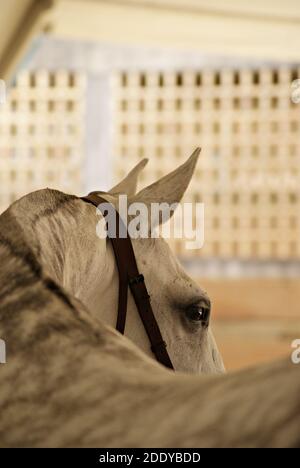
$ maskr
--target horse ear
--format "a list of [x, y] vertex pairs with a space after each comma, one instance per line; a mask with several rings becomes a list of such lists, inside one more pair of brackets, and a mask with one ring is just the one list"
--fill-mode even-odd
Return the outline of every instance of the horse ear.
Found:
[[122, 181], [111, 189], [110, 189], [108, 193], [113, 194], [127, 194], [128, 196], [132, 196], [136, 194], [138, 179], [139, 174], [146, 165], [148, 161], [149, 160], [145, 158], [136, 165]]
[[[136, 202], [144, 203], [148, 208], [148, 212], [151, 205], [151, 203], [160, 203], [158, 204], [166, 203], [169, 205], [178, 204], [182, 198], [188, 186], [193, 175], [194, 171], [201, 149], [197, 148], [186, 162], [170, 173], [142, 190], [134, 197], [130, 201], [131, 203]], [[167, 216], [170, 218], [174, 212], [174, 210]], [[163, 218], [165, 222], [168, 219]]]

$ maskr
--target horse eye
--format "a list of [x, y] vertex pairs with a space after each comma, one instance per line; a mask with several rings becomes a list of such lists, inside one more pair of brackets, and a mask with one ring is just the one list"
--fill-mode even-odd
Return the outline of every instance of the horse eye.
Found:
[[194, 305], [189, 307], [186, 311], [186, 317], [192, 322], [200, 322], [206, 325], [208, 325], [210, 313], [210, 308], [206, 306], [198, 306]]

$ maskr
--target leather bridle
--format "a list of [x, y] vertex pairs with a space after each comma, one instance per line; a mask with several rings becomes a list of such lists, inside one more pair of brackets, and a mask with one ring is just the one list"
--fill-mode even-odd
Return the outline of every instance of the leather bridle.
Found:
[[[158, 324], [154, 315], [143, 275], [139, 272], [130, 236], [117, 210], [111, 205], [115, 213], [116, 235], [112, 235], [109, 231], [109, 225], [107, 225], [108, 233], [113, 248], [119, 275], [118, 313], [117, 318], [116, 329], [122, 334], [124, 334], [127, 311], [128, 286], [129, 286], [141, 319], [151, 344], [151, 349], [158, 362], [171, 369], [174, 369], [168, 353], [166, 344], [162, 337]], [[106, 214], [108, 201], [103, 198], [97, 192], [93, 192], [81, 199], [93, 205], [100, 210], [103, 216]], [[120, 231], [127, 234], [120, 236]]]

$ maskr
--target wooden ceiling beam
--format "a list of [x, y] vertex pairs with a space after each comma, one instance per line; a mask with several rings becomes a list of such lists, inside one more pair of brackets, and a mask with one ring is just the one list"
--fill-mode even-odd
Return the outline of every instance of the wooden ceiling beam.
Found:
[[5, 49], [0, 58], [0, 74], [1, 78], [8, 82], [12, 77], [19, 63], [29, 47], [34, 37], [43, 31], [46, 25], [45, 18], [45, 13], [49, 12], [55, 3], [55, 0], [33, 0], [29, 7], [15, 29], [10, 36], [9, 41]]

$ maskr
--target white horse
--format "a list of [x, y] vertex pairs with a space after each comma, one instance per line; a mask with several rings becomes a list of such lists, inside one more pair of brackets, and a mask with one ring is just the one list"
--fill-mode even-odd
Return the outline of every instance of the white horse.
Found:
[[[224, 375], [189, 375], [168, 370], [152, 359], [148, 342], [131, 298], [128, 305], [129, 317], [126, 334], [131, 340], [122, 336], [104, 322], [115, 326], [117, 303], [117, 271], [109, 240], [97, 238], [95, 229], [98, 219], [94, 208], [76, 197], [49, 190], [40, 190], [19, 200], [0, 216], [0, 336], [7, 348], [6, 363], [0, 365], [0, 446], [9, 447], [21, 446], [168, 447], [241, 446], [300, 446], [300, 378], [299, 367], [289, 360], [240, 373]], [[133, 242], [140, 270], [144, 273], [149, 290], [153, 297], [153, 308], [176, 368], [193, 372], [221, 372], [223, 367], [207, 323], [197, 319], [197, 308], [208, 307], [209, 303], [203, 291], [185, 275], [162, 240], [137, 240]], [[146, 202], [166, 200], [170, 202], [179, 201], [191, 177], [197, 159], [194, 155], [186, 164], [133, 198]], [[114, 192], [133, 192], [140, 165]], [[141, 351], [132, 341], [145, 351]]]
[[[202, 372], [207, 373], [223, 372], [224, 367], [208, 322], [209, 317], [210, 301], [206, 293], [184, 272], [164, 239], [160, 238], [154, 239], [133, 239], [133, 245], [139, 269], [145, 278], [155, 316], [167, 345], [171, 359], [176, 370], [194, 373]], [[52, 226], [51, 231], [45, 227], [45, 221], [51, 222], [51, 217], [36, 224], [36, 234], [42, 239], [48, 231], [52, 237], [54, 229], [57, 239], [67, 239], [63, 248], [58, 251], [61, 260], [57, 262], [58, 252], [53, 243], [45, 242], [42, 251], [43, 264], [53, 279], [65, 288], [68, 293], [77, 298], [96, 316], [112, 327], [116, 325], [118, 291], [118, 271], [110, 240], [99, 239], [96, 234], [96, 228], [99, 218], [94, 207], [79, 200], [74, 202], [73, 215], [76, 221], [76, 226], [71, 225], [68, 211], [62, 209], [59, 214], [65, 227], [64, 233]], [[136, 194], [137, 178], [147, 161], [140, 162], [122, 182], [105, 194], [101, 191], [101, 196], [117, 205], [117, 194], [127, 194], [129, 198], [128, 203], [141, 202], [150, 207], [150, 203], [179, 203], [192, 177], [198, 155], [197, 150], [187, 162], [168, 175]], [[148, 338], [137, 311], [133, 298], [129, 294], [125, 334], [147, 354], [153, 357]], [[205, 311], [206, 320], [201, 319]]]

